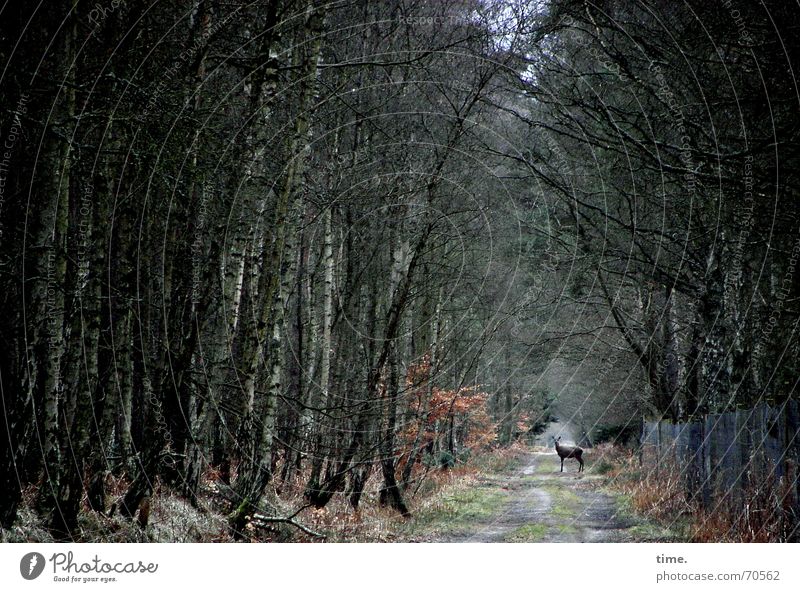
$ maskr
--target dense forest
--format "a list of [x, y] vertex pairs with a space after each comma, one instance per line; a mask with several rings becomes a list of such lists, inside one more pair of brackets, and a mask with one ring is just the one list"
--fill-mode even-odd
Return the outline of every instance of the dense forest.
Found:
[[55, 540], [80, 539], [81, 520], [91, 512], [147, 522], [150, 500], [166, 488], [198, 507], [212, 486], [232, 537], [245, 538], [254, 515], [273, 516], [282, 497], [293, 496], [311, 511], [343, 499], [354, 511], [367, 502], [410, 516], [419, 488], [433, 473], [453, 469], [482, 451], [528, 441], [556, 417], [571, 424], [584, 443], [636, 433], [647, 420], [679, 421], [796, 398], [800, 371], [800, 116], [796, 73], [800, 55], [800, 17], [793, 3], [683, 0], [225, 0], [59, 0], [43, 3], [16, 0], [0, 6], [0, 380], [3, 420], [0, 430], [0, 526], [10, 531], [25, 508]]

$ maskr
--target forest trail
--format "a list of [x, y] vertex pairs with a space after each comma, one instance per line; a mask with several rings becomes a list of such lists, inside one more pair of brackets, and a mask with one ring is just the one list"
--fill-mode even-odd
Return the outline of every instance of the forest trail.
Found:
[[649, 535], [650, 529], [639, 520], [621, 509], [617, 495], [599, 490], [603, 476], [589, 472], [577, 473], [578, 463], [571, 459], [565, 461], [564, 472], [560, 472], [560, 460], [554, 451], [545, 451], [540, 448], [530, 453], [523, 464], [524, 468], [508, 475], [493, 475], [482, 478], [477, 486], [489, 492], [500, 490], [505, 495], [490, 497], [501, 500], [488, 516], [483, 516], [472, 524], [461, 523], [458, 529], [433, 539], [438, 542], [639, 542], [655, 539]]

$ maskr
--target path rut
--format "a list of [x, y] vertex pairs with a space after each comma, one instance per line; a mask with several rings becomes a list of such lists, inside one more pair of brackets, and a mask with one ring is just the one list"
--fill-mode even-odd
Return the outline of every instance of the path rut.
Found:
[[498, 488], [508, 493], [505, 501], [491, 517], [437, 538], [439, 542], [633, 542], [638, 540], [635, 520], [619, 511], [616, 496], [599, 490], [601, 476], [577, 472], [577, 463], [572, 460], [565, 461], [564, 473], [560, 472], [560, 461], [554, 452], [532, 452], [524, 463], [524, 468], [512, 475], [487, 477], [479, 483], [479, 487]]

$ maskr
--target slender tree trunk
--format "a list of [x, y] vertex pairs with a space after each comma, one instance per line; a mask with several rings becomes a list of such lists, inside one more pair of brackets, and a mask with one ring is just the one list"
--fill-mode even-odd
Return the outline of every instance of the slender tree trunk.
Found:
[[[195, 327], [195, 332], [200, 333], [204, 319], [201, 313], [208, 307], [203, 305], [201, 281], [203, 270], [213, 266], [215, 261], [208, 261], [205, 249], [208, 220], [208, 209], [213, 193], [198, 170], [198, 153], [200, 149], [201, 130], [197, 129], [194, 134], [191, 157], [191, 191], [196, 209], [193, 213], [194, 233], [191, 252], [191, 310], [190, 321]], [[205, 454], [212, 415], [212, 407], [215, 403], [213, 387], [206, 386], [202, 397], [198, 397], [194, 379], [188, 378], [186, 382], [188, 396], [186, 414], [188, 418], [186, 452], [183, 464], [182, 489], [193, 507], [197, 507], [201, 476], [205, 466]], [[196, 64], [193, 112], [199, 117], [203, 102], [203, 89], [206, 79], [206, 45], [201, 52]], [[211, 27], [211, 16], [204, 1], [197, 0], [194, 11], [199, 21], [196, 28], [195, 38], [207, 38]], [[194, 352], [188, 363], [194, 374], [199, 374], [206, 366], [203, 348], [193, 348]], [[204, 296], [210, 306], [212, 294]], [[207, 274], [213, 278], [216, 274]]]
[[[62, 461], [60, 448], [62, 428], [59, 415], [61, 409], [63, 388], [62, 361], [65, 349], [64, 327], [67, 260], [67, 238], [69, 227], [69, 214], [71, 175], [71, 152], [69, 142], [52, 133], [46, 142], [45, 168], [42, 172], [44, 194], [49, 202], [43, 212], [41, 232], [36, 243], [45, 248], [38, 265], [37, 298], [40, 302], [38, 318], [44, 321], [39, 340], [46, 354], [44, 359], [42, 393], [43, 399], [42, 439], [41, 444], [45, 467], [44, 483], [40, 486], [37, 507], [47, 523], [56, 527], [58, 520], [58, 493], [61, 488]], [[59, 56], [55, 74], [63, 79], [53, 120], [70, 130], [75, 112], [75, 74], [73, 64], [77, 19], [74, 15], [63, 31], [60, 50], [53, 53]], [[72, 2], [64, 2], [70, 7]]]
[[419, 419], [419, 425], [409, 454], [409, 458], [404, 468], [401, 481], [403, 490], [407, 489], [411, 482], [411, 476], [413, 469], [422, 450], [420, 446], [427, 426], [427, 419], [429, 403], [433, 395], [433, 381], [439, 362], [438, 355], [443, 291], [441, 287], [438, 292], [434, 315], [434, 320], [431, 335], [431, 340], [428, 377], [426, 383], [426, 391]]
[[[293, 257], [293, 229], [289, 227], [296, 222], [288, 213], [298, 211], [294, 203], [299, 197], [299, 185], [302, 181], [304, 158], [310, 139], [310, 110], [316, 86], [316, 74], [320, 56], [322, 23], [324, 16], [322, 9], [316, 9], [312, 1], [308, 3], [306, 17], [306, 28], [310, 42], [306, 55], [296, 60], [303, 65], [300, 73], [301, 89], [299, 105], [290, 150], [290, 161], [275, 209], [273, 230], [275, 238], [261, 270], [266, 284], [259, 294], [262, 301], [256, 332], [250, 338], [244, 383], [246, 400], [252, 404], [247, 413], [245, 428], [245, 455], [240, 466], [240, 472], [234, 487], [238, 496], [237, 505], [228, 518], [235, 537], [241, 536], [247, 517], [259, 503], [263, 492], [271, 477], [271, 453], [278, 394], [282, 384], [283, 354], [282, 332], [285, 302], [284, 295], [289, 284], [288, 270]], [[258, 409], [253, 406], [255, 399], [255, 387], [260, 365], [263, 345], [268, 339], [267, 350], [269, 374], [267, 390], [260, 398]]]
[[[319, 399], [319, 406], [324, 409], [330, 408], [330, 396], [329, 392], [331, 360], [332, 336], [334, 276], [334, 262], [332, 244], [333, 240], [331, 223], [332, 215], [331, 207], [326, 207], [324, 214], [323, 265], [324, 269], [323, 296], [322, 333], [320, 342], [321, 354], [319, 387], [321, 392]], [[312, 463], [311, 471], [306, 490], [312, 494], [319, 489], [324, 459], [323, 448], [323, 442], [325, 435], [321, 420], [321, 414], [317, 413], [313, 415], [316, 428], [315, 453]]]
[[397, 482], [396, 475], [396, 463], [397, 459], [395, 447], [395, 434], [397, 427], [397, 403], [399, 395], [398, 389], [399, 381], [397, 358], [396, 353], [391, 356], [390, 367], [389, 388], [390, 390], [387, 403], [387, 414], [384, 434], [382, 439], [381, 458], [381, 465], [383, 480], [383, 485], [380, 492], [380, 498], [383, 503], [387, 503], [394, 509], [398, 511], [404, 516], [411, 516], [403, 497], [402, 491]]
[[[281, 485], [285, 484], [293, 478], [294, 471], [299, 470], [301, 456], [294, 451], [301, 451], [301, 421], [306, 400], [306, 381], [304, 376], [306, 352], [304, 345], [305, 335], [303, 319], [303, 291], [305, 248], [305, 236], [301, 229], [298, 241], [295, 280], [295, 290], [293, 315], [294, 331], [293, 337], [296, 355], [292, 359], [292, 378], [295, 400], [288, 411], [286, 435], [284, 439], [284, 445], [283, 464], [280, 477]], [[305, 207], [299, 213], [299, 219], [301, 227], [305, 222]]]

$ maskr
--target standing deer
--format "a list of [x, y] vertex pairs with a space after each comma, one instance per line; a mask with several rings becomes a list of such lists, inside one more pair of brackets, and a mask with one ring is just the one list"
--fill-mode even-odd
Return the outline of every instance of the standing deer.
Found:
[[584, 464], [582, 458], [583, 449], [577, 446], [563, 446], [559, 444], [561, 437], [554, 438], [555, 448], [556, 451], [561, 460], [561, 473], [563, 470], [564, 460], [568, 458], [575, 458], [579, 463], [579, 472], [583, 471]]

